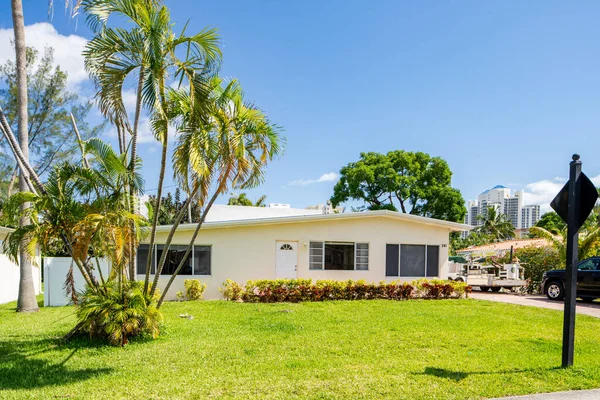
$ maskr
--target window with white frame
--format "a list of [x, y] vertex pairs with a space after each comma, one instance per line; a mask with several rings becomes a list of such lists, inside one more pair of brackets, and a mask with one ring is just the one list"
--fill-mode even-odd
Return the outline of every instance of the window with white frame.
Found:
[[398, 244], [386, 244], [386, 276], [397, 277], [437, 277], [439, 274], [439, 245]]
[[339, 242], [310, 242], [309, 251], [309, 268], [313, 270], [368, 270], [369, 260], [369, 243]]
[[[190, 254], [186, 257], [179, 275], [211, 275], [211, 246], [202, 246], [194, 245]], [[168, 250], [163, 268], [160, 275], [172, 275], [183, 260], [188, 247], [187, 245], [171, 245]], [[137, 256], [137, 264], [138, 274], [145, 274], [148, 254], [150, 247], [146, 244], [141, 244], [138, 249]], [[155, 274], [157, 265], [164, 251], [164, 245], [155, 245], [152, 263], [151, 274]]]

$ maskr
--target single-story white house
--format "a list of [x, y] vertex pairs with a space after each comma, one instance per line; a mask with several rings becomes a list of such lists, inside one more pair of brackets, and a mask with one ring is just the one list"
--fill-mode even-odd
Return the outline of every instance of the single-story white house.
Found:
[[[177, 291], [184, 291], [184, 279], [198, 279], [207, 283], [205, 299], [222, 299], [219, 288], [227, 278], [243, 284], [246, 280], [286, 278], [302, 278], [342, 280], [354, 280], [363, 279], [368, 281], [395, 280], [410, 281], [421, 278], [447, 278], [449, 233], [472, 229], [467, 225], [384, 210], [376, 211], [324, 214], [319, 210], [296, 209], [281, 207], [253, 207], [213, 205], [195, 242], [193, 251], [180, 275], [176, 278], [166, 298], [174, 299]], [[162, 290], [181, 259], [197, 224], [181, 224], [176, 231], [159, 284]], [[154, 271], [171, 226], [159, 226], [157, 230], [155, 254], [151, 272]], [[143, 242], [138, 251], [138, 279], [144, 279], [149, 245]]]
[[[12, 232], [12, 229], [4, 227], [0, 227], [0, 304], [16, 301], [18, 298], [20, 275], [20, 270], [18, 265], [14, 263], [9, 259], [8, 255], [4, 254], [2, 244], [8, 234]], [[40, 261], [39, 257], [37, 257], [32, 268], [33, 279], [35, 292], [36, 296], [41, 293], [41, 284]]]

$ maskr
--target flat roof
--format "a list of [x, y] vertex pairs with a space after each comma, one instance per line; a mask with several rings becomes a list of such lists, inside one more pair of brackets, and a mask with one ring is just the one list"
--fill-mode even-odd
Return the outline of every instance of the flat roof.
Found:
[[[360, 219], [382, 217], [404, 222], [414, 223], [448, 229], [450, 231], [467, 231], [473, 229], [473, 226], [469, 225], [430, 218], [386, 210], [378, 210], [376, 211], [370, 211], [343, 213], [321, 214], [289, 216], [247, 219], [220, 221], [206, 221], [203, 225], [202, 229], [208, 229], [225, 228], [243, 226], [250, 226], [313, 222], [333, 220], [341, 220]], [[178, 230], [194, 230], [197, 226], [196, 222], [178, 225]], [[157, 232], [167, 232], [171, 230], [172, 225], [157, 226]]]

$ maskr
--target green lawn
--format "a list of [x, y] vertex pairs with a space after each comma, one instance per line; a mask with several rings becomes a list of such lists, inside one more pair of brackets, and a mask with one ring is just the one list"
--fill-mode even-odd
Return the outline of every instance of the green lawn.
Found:
[[[70, 307], [43, 309], [37, 314], [21, 315], [14, 312], [14, 304], [0, 306], [0, 399], [25, 398], [112, 399], [289, 398], [338, 399], [374, 398], [417, 399], [466, 399], [562, 390], [600, 387], [600, 319], [582, 316], [577, 320], [576, 367], [568, 370], [560, 370], [562, 316], [556, 311], [471, 300], [415, 301], [402, 302], [378, 301], [337, 302], [294, 304], [244, 304], [228, 302], [190, 302], [165, 304], [166, 324], [163, 336], [156, 340], [134, 340], [125, 348], [109, 347], [83, 339], [65, 345], [58, 340], [74, 323], [73, 311]], [[192, 320], [178, 318], [179, 314], [188, 312], [194, 316]]]

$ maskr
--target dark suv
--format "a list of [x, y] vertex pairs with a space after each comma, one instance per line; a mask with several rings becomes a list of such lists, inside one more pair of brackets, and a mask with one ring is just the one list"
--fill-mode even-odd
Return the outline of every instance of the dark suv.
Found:
[[[577, 294], [583, 301], [590, 302], [600, 297], [600, 257], [593, 257], [582, 261], [578, 264], [577, 283]], [[541, 286], [542, 291], [550, 300], [561, 300], [565, 297], [566, 274], [566, 269], [552, 270], [544, 273]]]

